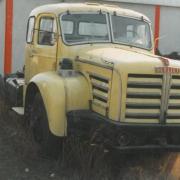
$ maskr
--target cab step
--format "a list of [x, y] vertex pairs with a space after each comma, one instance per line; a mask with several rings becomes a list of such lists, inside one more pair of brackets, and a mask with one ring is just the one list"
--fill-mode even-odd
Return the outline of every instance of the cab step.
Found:
[[24, 115], [24, 107], [12, 107], [12, 110], [19, 115], [22, 116]]

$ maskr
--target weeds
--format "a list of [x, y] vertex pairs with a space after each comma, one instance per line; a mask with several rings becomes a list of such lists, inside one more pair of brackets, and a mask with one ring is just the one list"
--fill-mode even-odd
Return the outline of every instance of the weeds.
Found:
[[[13, 151], [9, 149], [12, 148], [15, 155], [20, 161], [12, 166], [19, 166], [23, 162], [30, 170], [31, 178], [28, 179], [34, 179], [34, 177], [40, 177], [37, 179], [44, 180], [49, 179], [49, 175], [45, 178], [41, 175], [47, 173], [53, 174], [53, 179], [62, 180], [160, 180], [175, 180], [169, 174], [171, 173], [167, 171], [168, 163], [173, 160], [176, 161], [172, 158], [169, 159], [167, 154], [142, 154], [125, 155], [125, 154], [106, 153], [103, 146], [92, 146], [90, 142], [86, 141], [82, 142], [77, 137], [71, 137], [65, 142], [64, 147], [64, 151], [62, 159], [61, 158], [57, 161], [52, 161], [38, 157], [34, 150], [34, 143], [31, 139], [31, 134], [27, 133], [27, 132], [23, 125], [23, 119], [17, 117], [14, 113], [9, 110], [4, 98], [3, 93], [1, 91], [0, 106], [0, 120], [1, 134], [9, 148], [8, 151]], [[22, 174], [20, 171], [18, 179], [22, 179]], [[36, 169], [35, 173], [31, 172], [32, 168]], [[5, 169], [12, 168], [14, 167], [5, 167]], [[3, 179], [9, 179], [8, 177]], [[175, 158], [177, 156], [172, 156]], [[6, 173], [9, 175], [9, 172]], [[1, 162], [2, 165], [2, 159]]]
[[63, 161], [60, 163], [62, 168], [66, 171], [68, 172], [72, 172], [72, 174], [76, 174], [76, 179], [81, 180], [85, 180], [83, 179], [90, 180], [109, 180], [110, 178], [110, 169], [107, 164], [105, 160], [106, 158], [106, 153], [104, 153], [104, 149], [102, 145], [101, 147], [95, 146], [91, 146], [89, 142], [88, 141], [82, 142], [77, 138], [75, 137], [71, 137], [65, 142], [64, 151]]

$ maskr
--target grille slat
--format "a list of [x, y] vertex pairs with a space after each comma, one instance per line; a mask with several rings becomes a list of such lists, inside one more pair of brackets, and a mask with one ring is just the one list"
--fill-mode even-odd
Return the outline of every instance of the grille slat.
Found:
[[132, 77], [137, 78], [135, 77], [142, 78], [162, 78], [162, 75], [146, 74], [128, 74], [128, 77]]
[[180, 95], [177, 95], [173, 94], [172, 96], [171, 94], [169, 98], [172, 99], [179, 99], [180, 101]]
[[174, 119], [179, 120], [180, 120], [180, 114], [176, 114], [172, 115], [169, 115], [165, 118], [167, 119], [171, 119], [176, 120]]
[[179, 90], [180, 89], [180, 85], [173, 85], [172, 84], [171, 89], [178, 89]]
[[127, 90], [128, 94], [133, 93], [133, 94], [137, 93], [141, 93], [142, 95], [142, 93], [153, 94], [161, 95], [161, 90], [159, 89], [147, 89], [133, 88], [128, 88]]
[[180, 86], [180, 79], [178, 79], [178, 76], [172, 76], [171, 83], [171, 90], [175, 90], [174, 91], [178, 90], [179, 92]]
[[136, 78], [138, 77], [134, 78], [130, 77], [128, 79], [128, 83], [134, 83], [132, 82], [139, 83], [145, 83], [158, 84], [162, 84], [162, 80], [157, 78], [156, 79], [152, 78], [148, 78], [140, 77]]
[[180, 110], [178, 109], [168, 109], [167, 114], [167, 116], [171, 115], [169, 116], [173, 115], [171, 116], [179, 114], [180, 116]]
[[131, 113], [133, 114], [128, 114], [127, 113], [126, 118], [133, 118], [146, 119], [150, 119], [159, 118], [159, 114], [147, 114], [141, 113], [143, 114], [139, 113]]
[[129, 82], [128, 85], [129, 89], [130, 87], [133, 88], [150, 88], [154, 89], [154, 88], [158, 89], [162, 88], [162, 85], [154, 83], [149, 84], [151, 83], [143, 83], [145, 84], [141, 83], [137, 83], [134, 82], [130, 84]]
[[132, 104], [127, 103], [126, 106], [126, 108], [131, 109], [138, 109], [136, 108], [141, 109], [160, 109], [160, 103], [159, 105], [157, 104], [135, 104], [137, 103], [134, 104], [130, 103]]
[[161, 104], [161, 100], [159, 99], [152, 99], [138, 98], [127, 98], [126, 100], [127, 104], [137, 104], [135, 103], [140, 104], [144, 104], [145, 101], [146, 103], [151, 105], [152, 104]]
[[132, 94], [129, 93], [127, 96], [127, 98], [136, 98], [149, 99], [157, 99], [161, 98], [161, 95], [152, 94], [148, 94], [142, 93], [143, 94], [138, 93]]

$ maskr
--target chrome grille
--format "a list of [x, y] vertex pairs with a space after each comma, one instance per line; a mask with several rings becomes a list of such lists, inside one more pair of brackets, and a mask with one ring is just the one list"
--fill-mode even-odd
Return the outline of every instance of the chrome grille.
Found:
[[161, 113], [161, 108], [163, 80], [163, 75], [140, 74], [129, 74], [128, 77], [127, 91], [126, 102], [126, 109], [125, 120], [130, 122], [143, 120], [145, 123], [145, 120], [155, 122], [159, 122], [160, 117]]

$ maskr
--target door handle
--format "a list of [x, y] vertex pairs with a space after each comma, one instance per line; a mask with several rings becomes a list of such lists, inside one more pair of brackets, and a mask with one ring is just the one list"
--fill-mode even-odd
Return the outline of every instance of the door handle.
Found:
[[38, 52], [34, 49], [32, 49], [32, 54], [36, 54]]
[[30, 53], [29, 57], [33, 57], [37, 52], [35, 49], [31, 49], [30, 52]]

